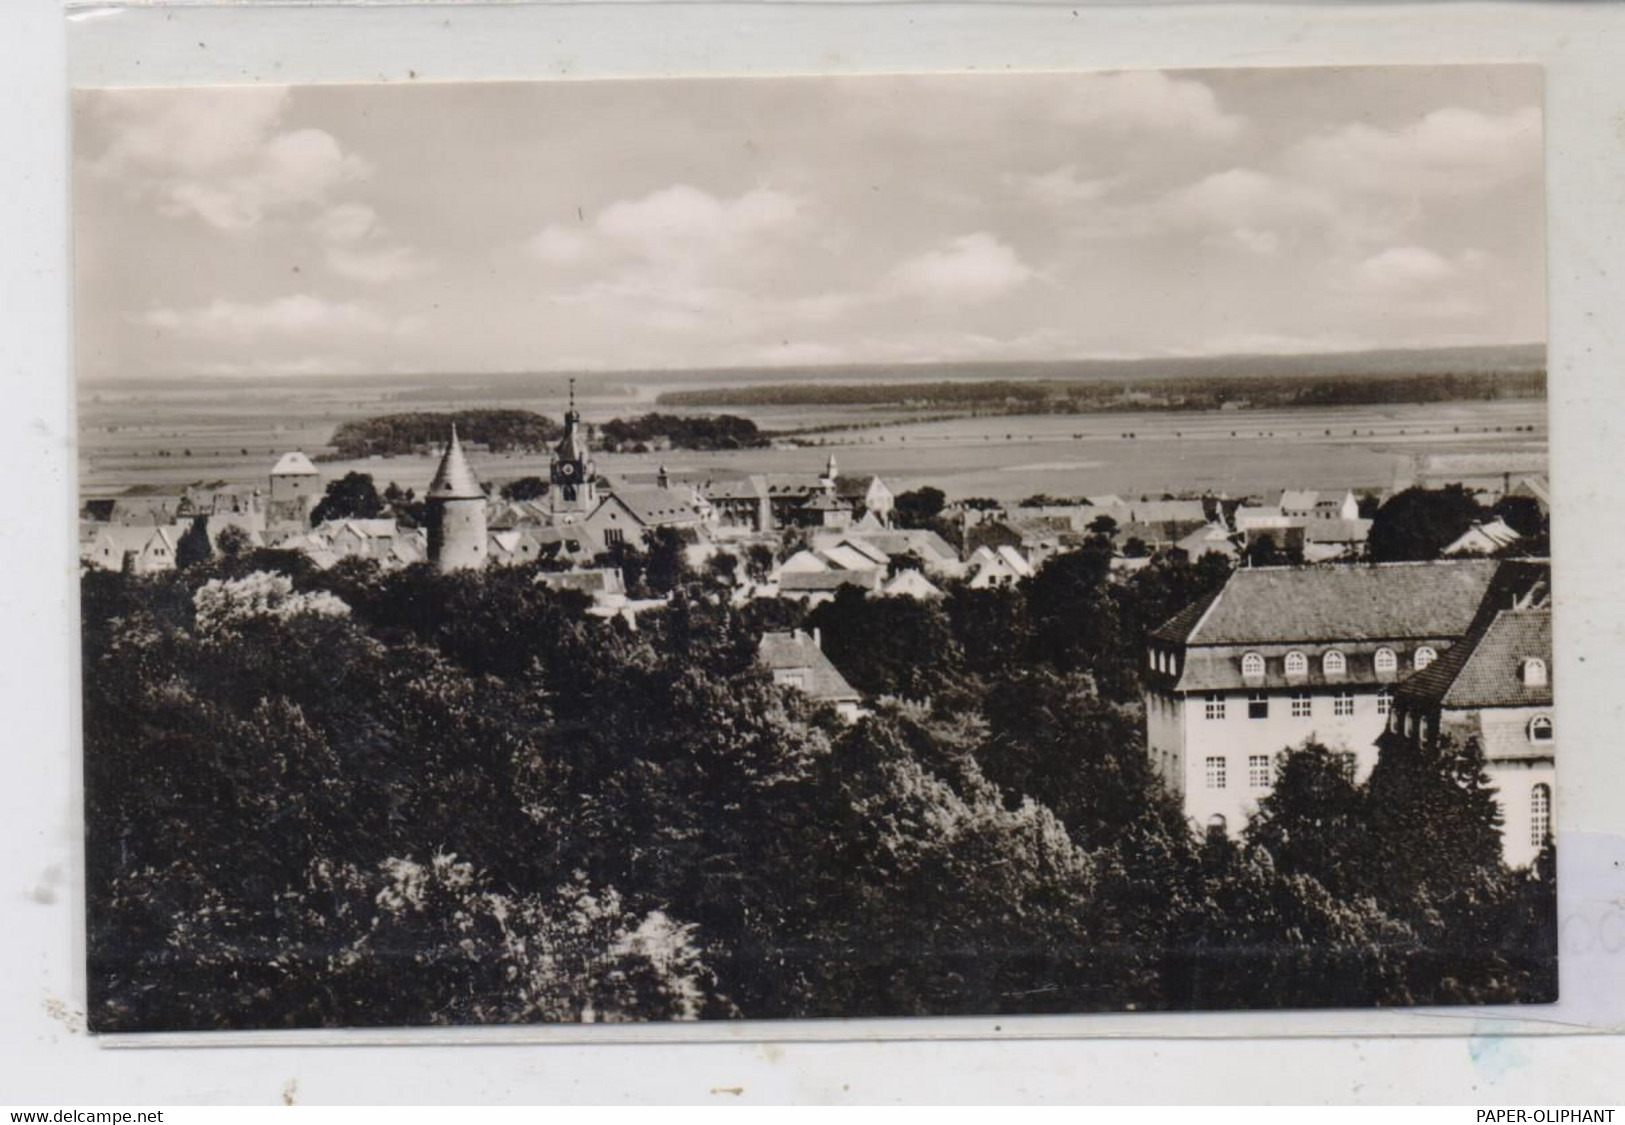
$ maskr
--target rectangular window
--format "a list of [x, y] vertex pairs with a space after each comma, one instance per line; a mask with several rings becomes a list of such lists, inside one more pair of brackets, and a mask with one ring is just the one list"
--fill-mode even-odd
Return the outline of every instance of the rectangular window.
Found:
[[1248, 759], [1248, 778], [1249, 786], [1255, 789], [1268, 787], [1270, 783], [1270, 755], [1250, 755]]
[[1210, 720], [1223, 720], [1226, 716], [1226, 705], [1225, 696], [1221, 693], [1208, 693], [1205, 698], [1205, 719]]
[[1312, 712], [1312, 695], [1308, 692], [1293, 692], [1291, 698], [1291, 716], [1295, 718], [1311, 717]]
[[1391, 712], [1392, 698], [1392, 693], [1386, 689], [1382, 689], [1376, 697], [1377, 711], [1379, 715], [1387, 715]]
[[1352, 716], [1355, 711], [1353, 692], [1337, 692], [1334, 698], [1334, 716]]
[[1269, 699], [1266, 692], [1250, 692], [1248, 698], [1248, 714], [1250, 719], [1267, 719], [1269, 715]]
[[1209, 789], [1221, 789], [1226, 787], [1226, 759], [1221, 756], [1211, 756], [1206, 758], [1206, 784]]
[[621, 529], [617, 528], [605, 528], [603, 539], [606, 545], [612, 546], [620, 544], [624, 542], [624, 535]]

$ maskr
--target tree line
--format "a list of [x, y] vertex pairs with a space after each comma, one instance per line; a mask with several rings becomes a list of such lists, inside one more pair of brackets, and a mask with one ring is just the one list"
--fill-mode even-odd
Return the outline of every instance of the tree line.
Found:
[[656, 400], [663, 406], [718, 408], [777, 406], [888, 406], [927, 410], [951, 408], [993, 414], [1081, 414], [1167, 410], [1190, 411], [1215, 410], [1229, 403], [1262, 409], [1544, 398], [1547, 379], [1544, 370], [1514, 370], [1361, 374], [1295, 373], [1261, 375], [1179, 376], [1133, 379], [1070, 380], [1060, 379], [972, 379], [923, 382], [801, 383], [763, 384], [664, 392]]
[[[90, 1017], [97, 1030], [1248, 1008], [1548, 999], [1556, 985], [1550, 871], [1507, 871], [1493, 848], [1470, 747], [1394, 758], [1361, 789], [1321, 747], [1284, 752], [1282, 782], [1240, 844], [1197, 836], [1146, 764], [1139, 676], [1144, 633], [1226, 578], [1222, 561], [1160, 557], [1127, 580], [1111, 574], [1109, 545], [1099, 538], [1016, 587], [974, 591], [954, 583], [941, 603], [842, 595], [813, 610], [781, 600], [730, 604], [720, 566], [695, 572], [673, 551], [654, 578], [672, 600], [628, 625], [586, 617], [581, 595], [546, 590], [526, 567], [442, 576], [423, 566], [392, 572], [353, 558], [320, 572], [296, 554], [237, 547], [175, 572], [141, 577], [88, 571], [83, 575]], [[762, 631], [817, 626], [831, 659], [874, 703], [855, 725], [772, 680], [755, 660]]]

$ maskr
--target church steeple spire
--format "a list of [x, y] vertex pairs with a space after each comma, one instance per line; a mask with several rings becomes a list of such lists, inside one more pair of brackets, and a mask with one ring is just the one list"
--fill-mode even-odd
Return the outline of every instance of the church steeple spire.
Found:
[[596, 473], [582, 428], [575, 401], [575, 379], [569, 379], [568, 407], [564, 417], [564, 436], [553, 452], [550, 469], [554, 507], [589, 507], [596, 499]]

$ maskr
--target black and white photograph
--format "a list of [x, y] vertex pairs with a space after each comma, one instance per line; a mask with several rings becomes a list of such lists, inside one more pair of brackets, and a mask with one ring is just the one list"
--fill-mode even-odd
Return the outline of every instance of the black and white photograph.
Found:
[[1551, 1003], [1558, 999], [1556, 726], [1550, 566], [1543, 72], [1538, 66], [1477, 64], [75, 89], [72, 172], [88, 1029], [100, 1033], [1235, 1011]]

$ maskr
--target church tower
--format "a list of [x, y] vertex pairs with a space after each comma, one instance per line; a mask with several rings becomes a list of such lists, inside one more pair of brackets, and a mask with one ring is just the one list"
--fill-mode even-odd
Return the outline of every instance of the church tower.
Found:
[[552, 511], [562, 517], [588, 514], [598, 503], [598, 491], [595, 465], [589, 452], [574, 400], [574, 379], [570, 383], [569, 407], [564, 417], [565, 433], [551, 458], [549, 500]]
[[429, 554], [430, 562], [441, 572], [463, 569], [481, 569], [485, 564], [488, 550], [485, 494], [464, 455], [454, 425], [450, 439], [427, 495]]

